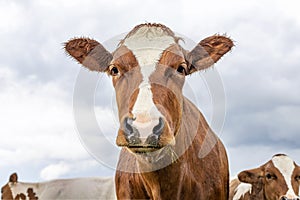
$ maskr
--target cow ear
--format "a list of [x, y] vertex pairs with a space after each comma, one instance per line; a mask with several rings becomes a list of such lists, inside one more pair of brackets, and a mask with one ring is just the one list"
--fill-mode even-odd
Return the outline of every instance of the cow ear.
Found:
[[227, 37], [218, 35], [214, 35], [204, 39], [204, 40], [200, 41], [196, 47], [190, 52], [187, 55], [187, 60], [189, 64], [189, 68], [190, 73], [192, 73], [199, 70], [205, 69], [211, 66], [215, 63], [234, 46], [233, 41]]
[[92, 39], [86, 38], [76, 38], [70, 40], [64, 44], [64, 47], [67, 53], [68, 54], [75, 59], [84, 66], [90, 70], [95, 71], [104, 72], [108, 67], [112, 59], [112, 54], [105, 49], [100, 43]]
[[254, 168], [256, 169], [247, 170], [243, 171], [238, 174], [238, 178], [241, 182], [253, 184], [253, 183], [257, 183], [261, 181], [262, 180], [263, 172], [260, 168]]
[[9, 182], [15, 183], [18, 182], [18, 178], [17, 173], [12, 173], [14, 174], [11, 174], [9, 178]]

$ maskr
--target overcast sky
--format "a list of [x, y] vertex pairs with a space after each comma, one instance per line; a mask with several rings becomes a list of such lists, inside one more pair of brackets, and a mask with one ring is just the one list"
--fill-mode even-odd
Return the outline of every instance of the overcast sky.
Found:
[[[64, 53], [62, 43], [73, 37], [85, 36], [94, 38], [103, 43], [108, 49], [112, 47], [111, 38], [129, 31], [137, 24], [148, 22], [163, 23], [176, 32], [184, 35], [196, 42], [215, 33], [226, 34], [234, 40], [236, 46], [216, 64], [213, 70], [221, 76], [226, 97], [226, 114], [223, 130], [216, 132], [224, 143], [229, 156], [231, 176], [243, 170], [259, 166], [268, 160], [276, 153], [287, 153], [300, 165], [300, 122], [300, 16], [298, 11], [300, 4], [297, 0], [277, 1], [243, 1], [237, 0], [221, 1], [175, 1], [103, 0], [70, 0], [34, 1], [0, 0], [0, 125], [0, 185], [6, 184], [10, 173], [17, 172], [21, 181], [38, 181], [61, 178], [92, 176], [113, 176], [114, 172], [113, 168], [118, 156], [118, 149], [114, 143], [118, 124], [116, 117], [113, 88], [107, 76], [86, 71]], [[189, 94], [189, 90], [193, 92], [192, 98], [210, 122], [213, 108], [211, 97], [203, 79], [208, 72], [201, 72], [188, 78], [185, 93]], [[96, 82], [95, 103], [93, 108], [98, 126], [84, 119], [90, 114], [73, 97], [77, 90], [85, 94], [89, 92], [79, 85], [81, 78]], [[87, 135], [80, 133], [82, 129], [87, 130]], [[80, 106], [73, 110], [73, 102]], [[102, 135], [96, 133], [100, 128]]]

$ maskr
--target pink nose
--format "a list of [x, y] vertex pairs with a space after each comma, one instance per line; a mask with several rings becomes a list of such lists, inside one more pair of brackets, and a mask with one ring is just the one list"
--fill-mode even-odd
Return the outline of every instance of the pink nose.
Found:
[[135, 114], [134, 118], [134, 122], [139, 123], [147, 123], [151, 121], [152, 119], [151, 120], [151, 116], [150, 114], [145, 112], [143, 114], [142, 112], [140, 113]]

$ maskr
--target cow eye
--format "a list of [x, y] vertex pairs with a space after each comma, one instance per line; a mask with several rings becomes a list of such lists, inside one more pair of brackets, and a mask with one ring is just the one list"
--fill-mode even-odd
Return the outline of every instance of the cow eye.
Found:
[[177, 72], [183, 75], [187, 75], [187, 69], [186, 71], [187, 67], [185, 63], [183, 63], [179, 65], [177, 69]]
[[277, 179], [276, 175], [268, 173], [266, 175], [266, 179], [270, 180], [274, 179], [273, 180]]
[[109, 72], [111, 76], [118, 76], [119, 74], [119, 70], [116, 66], [112, 65], [109, 67]]
[[300, 181], [300, 175], [299, 175], [295, 177], [296, 182], [297, 181]]

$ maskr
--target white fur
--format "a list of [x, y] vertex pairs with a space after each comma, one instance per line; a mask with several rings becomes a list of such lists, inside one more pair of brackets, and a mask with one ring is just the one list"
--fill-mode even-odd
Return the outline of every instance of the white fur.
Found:
[[281, 156], [276, 156], [272, 158], [272, 161], [274, 165], [280, 172], [283, 176], [287, 185], [288, 189], [287, 193], [285, 196], [289, 198], [297, 198], [297, 197], [292, 187], [292, 175], [295, 167], [294, 162], [292, 159], [287, 156], [283, 155], [279, 155]]
[[114, 179], [111, 177], [109, 178], [86, 178], [68, 179], [54, 180], [45, 182], [37, 183], [27, 183], [21, 182], [13, 183], [9, 183], [14, 199], [17, 194], [22, 193], [27, 196], [27, 189], [32, 188], [38, 199], [95, 199], [116, 199]]
[[[137, 99], [133, 108], [132, 113], [138, 120], [133, 122], [133, 124], [139, 131], [142, 139], [147, 137], [147, 135], [151, 134], [153, 127], [158, 124], [160, 115], [161, 117], [162, 115], [156, 107], [153, 101], [153, 95], [151, 90], [151, 86], [149, 80], [150, 75], [154, 72], [159, 59], [163, 51], [171, 45], [175, 43], [174, 38], [168, 35], [159, 27], [153, 27], [145, 26], [138, 29], [134, 34], [129, 37], [125, 39], [124, 44], [127, 48], [131, 50], [135, 56], [139, 64], [143, 78], [143, 80], [139, 86], [139, 93]], [[141, 125], [146, 122], [148, 124]]]
[[242, 196], [243, 198], [245, 194], [249, 192], [250, 195], [252, 191], [252, 185], [247, 183], [243, 183], [241, 182], [235, 190], [235, 194], [233, 198], [233, 200], [239, 200]]

